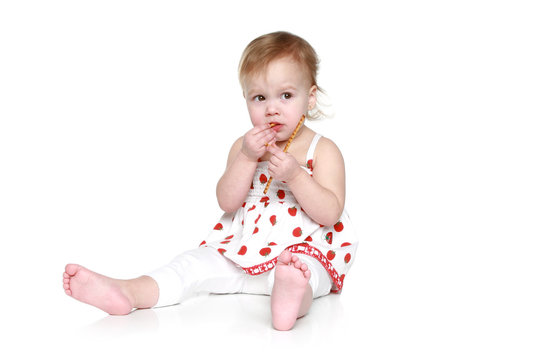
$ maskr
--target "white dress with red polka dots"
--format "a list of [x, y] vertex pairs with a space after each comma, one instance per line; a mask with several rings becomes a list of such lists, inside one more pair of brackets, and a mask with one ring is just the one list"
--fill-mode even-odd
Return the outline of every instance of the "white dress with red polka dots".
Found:
[[[247, 274], [257, 275], [273, 269], [280, 253], [286, 249], [293, 253], [299, 253], [311, 256], [318, 260], [329, 274], [333, 282], [332, 292], [340, 292], [343, 286], [343, 280], [353, 262], [357, 246], [357, 239], [348, 214], [344, 211], [339, 221], [334, 226], [323, 226], [313, 221], [302, 209], [286, 184], [280, 181], [272, 181], [266, 196], [263, 192], [269, 178], [267, 161], [260, 161], [256, 169], [252, 185], [245, 202], [236, 212], [224, 214], [201, 246], [209, 246], [215, 248], [223, 255], [241, 267]], [[320, 135], [316, 134], [308, 150], [305, 171], [312, 173], [313, 154]]]

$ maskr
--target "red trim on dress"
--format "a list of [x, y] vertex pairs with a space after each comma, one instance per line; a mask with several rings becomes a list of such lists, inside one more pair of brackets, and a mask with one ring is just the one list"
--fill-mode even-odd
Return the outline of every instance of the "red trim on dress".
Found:
[[[326, 270], [332, 279], [336, 289], [331, 292], [336, 293], [341, 292], [343, 285], [343, 277], [340, 276], [331, 263], [323, 253], [316, 248], [308, 244], [303, 243], [290, 246], [285, 249], [293, 253], [297, 253], [307, 255], [317, 259]], [[271, 260], [251, 267], [246, 268], [242, 267], [245, 272], [250, 275], [259, 275], [268, 271], [272, 270], [277, 262], [277, 256]]]

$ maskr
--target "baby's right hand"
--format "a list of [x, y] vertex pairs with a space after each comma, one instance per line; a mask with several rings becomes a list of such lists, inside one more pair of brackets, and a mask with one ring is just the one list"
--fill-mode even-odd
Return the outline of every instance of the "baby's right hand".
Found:
[[266, 153], [267, 149], [267, 145], [274, 141], [275, 141], [275, 132], [270, 128], [268, 124], [260, 125], [254, 127], [250, 130], [244, 135], [243, 140], [241, 151], [251, 160], [256, 161]]

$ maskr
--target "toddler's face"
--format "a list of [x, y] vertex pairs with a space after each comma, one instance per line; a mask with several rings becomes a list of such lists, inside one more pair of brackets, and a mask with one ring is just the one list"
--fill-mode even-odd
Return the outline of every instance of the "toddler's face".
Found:
[[273, 129], [277, 134], [277, 141], [287, 140], [294, 130], [302, 115], [314, 106], [316, 102], [316, 86], [310, 86], [309, 79], [304, 70], [297, 62], [290, 58], [285, 57], [273, 61], [269, 63], [266, 71], [246, 78], [244, 82], [244, 95], [246, 99], [249, 115], [254, 126], [265, 124], [275, 124]]

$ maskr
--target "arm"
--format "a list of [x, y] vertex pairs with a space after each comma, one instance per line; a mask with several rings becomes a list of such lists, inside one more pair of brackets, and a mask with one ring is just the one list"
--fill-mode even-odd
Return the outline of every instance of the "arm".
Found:
[[281, 152], [272, 147], [271, 151], [276, 165], [272, 167], [276, 173], [274, 177], [279, 180], [284, 180], [298, 201], [302, 208], [314, 221], [326, 226], [332, 226], [338, 221], [344, 209], [345, 195], [345, 169], [343, 157], [335, 144], [330, 139], [322, 138], [317, 146], [316, 157], [314, 164], [313, 178], [302, 169], [292, 155]]
[[246, 156], [241, 150], [242, 142], [243, 138], [239, 138], [233, 145], [229, 153], [226, 170], [218, 182], [216, 191], [219, 207], [226, 212], [232, 212], [238, 209], [242, 204], [248, 193], [257, 164], [257, 160], [253, 161]]
[[232, 212], [238, 209], [243, 203], [250, 188], [252, 179], [256, 168], [258, 160], [266, 151], [266, 144], [275, 138], [275, 133], [266, 125], [254, 127], [234, 143], [229, 153], [226, 170], [218, 182], [216, 190], [217, 197], [220, 208], [226, 212]]

